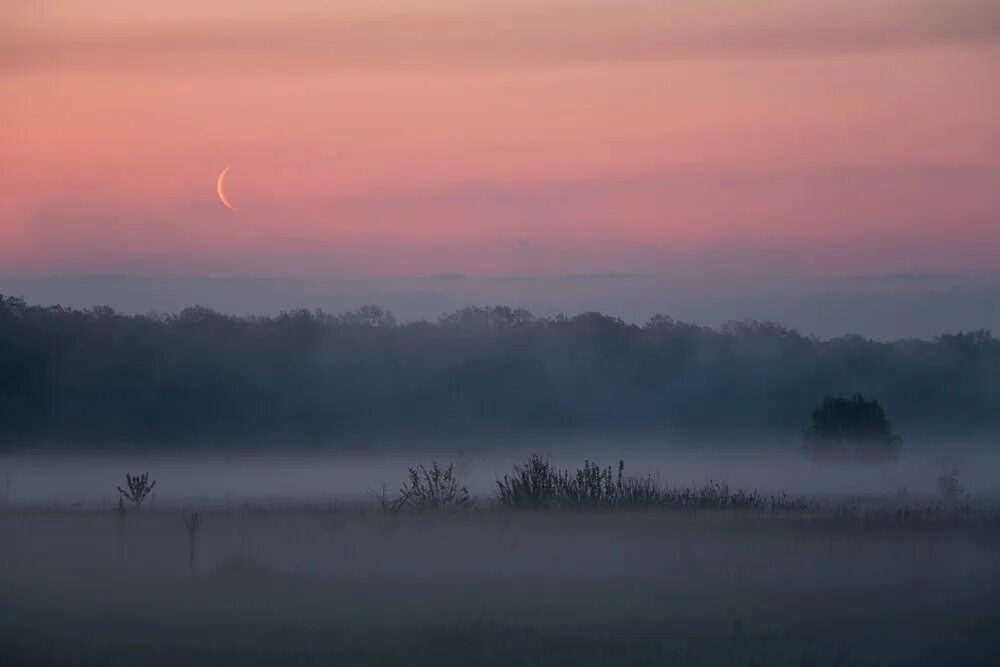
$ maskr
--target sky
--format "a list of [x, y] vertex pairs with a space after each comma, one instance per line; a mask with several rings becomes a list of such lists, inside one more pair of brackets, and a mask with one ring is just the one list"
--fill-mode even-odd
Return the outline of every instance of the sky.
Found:
[[[113, 273], [178, 281], [230, 277], [359, 285], [464, 282], [463, 300], [542, 301], [550, 309], [611, 287], [639, 313], [678, 299], [739, 303], [838, 291], [883, 281], [889, 294], [916, 276], [915, 292], [940, 294], [935, 276], [948, 276], [969, 291], [1000, 282], [1000, 5], [994, 0], [504, 0], [260, 1], [9, 0], [0, 19], [0, 99], [0, 147], [0, 276], [9, 281]], [[222, 206], [215, 180], [227, 165], [226, 192], [237, 211]]]

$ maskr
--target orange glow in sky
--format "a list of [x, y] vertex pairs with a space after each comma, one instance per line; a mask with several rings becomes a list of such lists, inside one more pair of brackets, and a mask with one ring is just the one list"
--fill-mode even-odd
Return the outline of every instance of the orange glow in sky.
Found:
[[[0, 274], [140, 270], [165, 273], [394, 277], [451, 271], [488, 276], [523, 271], [655, 270], [670, 257], [745, 246], [818, 253], [817, 267], [830, 272], [866, 271], [875, 266], [937, 270], [989, 269], [1000, 247], [1000, 10], [995, 0], [721, 0], [598, 0], [222, 1], [65, 0], [58, 3], [18, 3], [0, 24]], [[216, 196], [216, 178], [227, 164], [226, 191], [238, 211], [226, 209]]]

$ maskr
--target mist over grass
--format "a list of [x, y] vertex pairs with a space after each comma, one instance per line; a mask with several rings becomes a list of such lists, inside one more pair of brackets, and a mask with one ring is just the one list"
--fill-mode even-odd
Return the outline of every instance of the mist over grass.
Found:
[[175, 506], [128, 512], [121, 523], [110, 510], [40, 507], [0, 510], [0, 531], [19, 538], [0, 545], [0, 663], [24, 665], [131, 665], [139, 654], [148, 665], [393, 665], [545, 665], [988, 665], [997, 650], [998, 538], [996, 511], [899, 520], [882, 512], [874, 522], [866, 512], [850, 515], [718, 510], [622, 511], [516, 511], [485, 508], [462, 512], [404, 513], [387, 519], [372, 505], [314, 504], [280, 505], [265, 503], [236, 503], [204, 511], [195, 572], [190, 571], [183, 513]]
[[879, 399], [899, 432], [980, 433], [1000, 428], [1000, 342], [985, 331], [958, 333], [933, 339], [879, 342], [855, 336], [820, 341], [770, 322], [735, 322], [714, 330], [658, 316], [641, 325], [596, 313], [539, 318], [522, 309], [471, 306], [431, 322], [400, 323], [387, 311], [370, 305], [341, 315], [301, 310], [274, 316], [232, 317], [196, 306], [174, 315], [125, 316], [106, 307], [87, 310], [32, 306], [17, 298], [1, 298], [0, 303], [0, 437], [8, 446], [57, 442], [177, 446], [187, 441], [329, 442], [362, 434], [569, 432], [666, 429], [697, 434], [734, 432], [796, 435], [807, 425], [809, 412], [826, 395], [862, 393]]
[[[872, 470], [881, 486], [855, 497], [828, 496], [815, 475], [805, 480], [811, 493], [760, 492], [742, 484], [678, 482], [692, 472], [676, 458], [665, 474], [647, 468], [652, 451], [636, 466], [609, 462], [607, 443], [591, 442], [588, 449], [563, 452], [558, 460], [604, 451], [604, 457], [563, 468], [547, 456], [516, 457], [501, 466], [490, 449], [456, 460], [382, 461], [383, 467], [352, 468], [344, 455], [321, 467], [320, 456], [283, 453], [293, 470], [272, 454], [262, 458], [244, 495], [226, 491], [241, 457], [193, 455], [183, 468], [176, 453], [78, 455], [60, 476], [54, 469], [63, 453], [0, 456], [0, 469], [14, 470], [14, 498], [0, 508], [0, 551], [0, 664], [47, 665], [146, 665], [525, 665], [893, 665], [989, 665], [998, 650], [996, 597], [1000, 592], [1000, 507], [991, 476], [968, 488], [957, 469], [951, 476], [956, 494], [895, 487], [884, 474], [906, 463], [819, 463], [784, 452], [761, 461], [744, 479], [769, 484], [801, 482], [804, 468], [782, 469], [774, 464], [793, 461], [849, 482], [862, 470]], [[108, 491], [100, 501], [66, 502], [51, 493], [73, 477], [82, 488]], [[134, 498], [137, 478], [157, 495], [117, 505], [115, 489], [129, 469], [132, 483], [118, 493]], [[216, 495], [194, 497], [180, 488], [197, 470]], [[268, 498], [263, 482], [292, 484], [299, 497]], [[466, 481], [492, 474], [492, 489], [466, 496]], [[392, 510], [374, 494], [356, 494], [351, 481], [384, 490]], [[85, 472], [83, 460], [107, 475], [101, 479]], [[699, 451], [703, 472], [713, 469], [713, 459]], [[23, 461], [36, 461], [37, 473], [28, 475]], [[322, 493], [310, 485], [325, 479]]]

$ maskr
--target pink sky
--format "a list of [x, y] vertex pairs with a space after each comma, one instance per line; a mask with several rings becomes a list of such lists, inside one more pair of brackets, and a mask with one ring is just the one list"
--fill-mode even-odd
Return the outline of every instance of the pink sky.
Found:
[[[655, 272], [666, 264], [707, 262], [722, 273], [869, 274], [875, 271], [983, 271], [997, 268], [1000, 229], [1000, 5], [993, 0], [740, 0], [663, 2], [648, 0], [391, 0], [387, 2], [66, 0], [59, 3], [20, 3], [0, 21], [0, 245], [0, 275], [125, 271], [173, 275], [269, 275], [313, 277], [396, 277], [453, 272], [484, 276], [605, 271]], [[215, 196], [215, 177], [230, 164], [227, 190], [238, 211], [226, 210]]]

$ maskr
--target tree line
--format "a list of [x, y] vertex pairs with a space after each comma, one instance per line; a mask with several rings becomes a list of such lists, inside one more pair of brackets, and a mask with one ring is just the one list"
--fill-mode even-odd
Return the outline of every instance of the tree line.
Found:
[[823, 395], [877, 395], [901, 430], [979, 431], [1000, 427], [1000, 342], [987, 331], [957, 333], [928, 340], [875, 341], [857, 335], [821, 341], [772, 322], [731, 322], [717, 329], [680, 322], [661, 314], [640, 325], [599, 313], [540, 318], [523, 309], [500, 306], [464, 308], [433, 321], [400, 322], [380, 306], [365, 306], [342, 315], [297, 309], [274, 316], [232, 316], [195, 306], [175, 314], [129, 315], [104, 307], [86, 310], [31, 305], [19, 298], [0, 296], [0, 440], [9, 444], [56, 442], [160, 442], [179, 446], [187, 439], [306, 441], [369, 433], [664, 428], [702, 432], [750, 431], [798, 433], [806, 426], [810, 412]]

